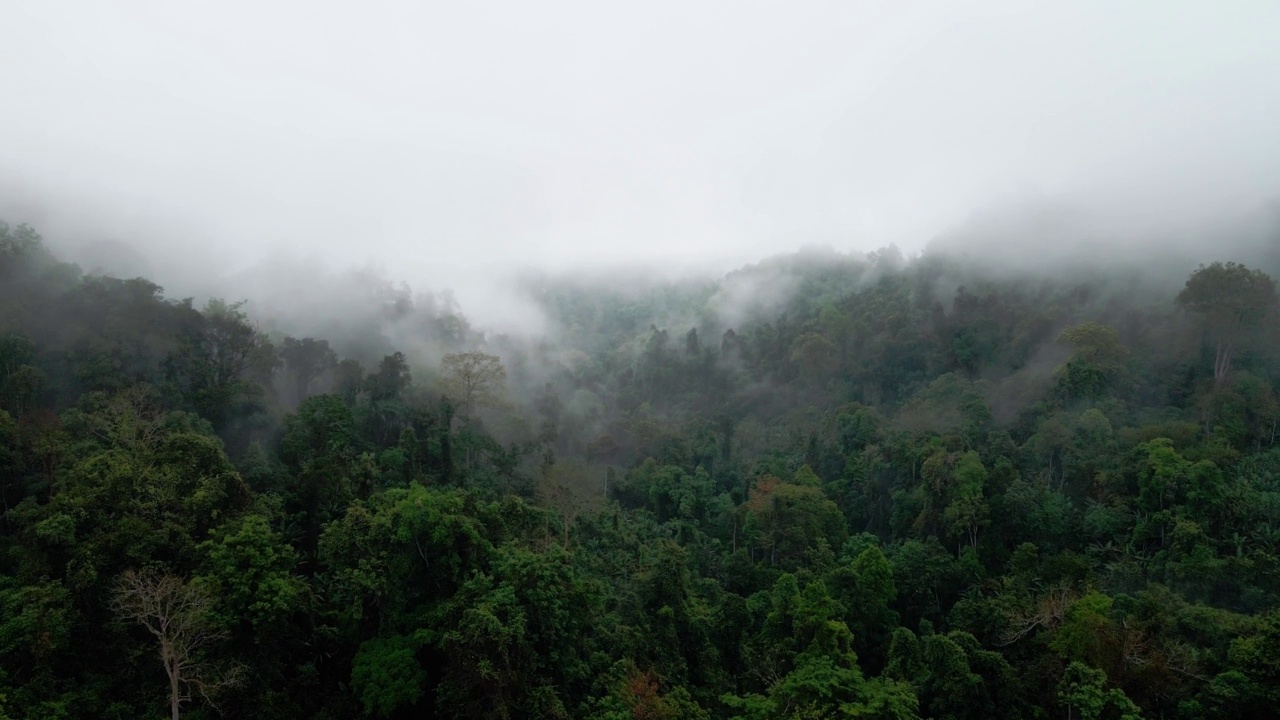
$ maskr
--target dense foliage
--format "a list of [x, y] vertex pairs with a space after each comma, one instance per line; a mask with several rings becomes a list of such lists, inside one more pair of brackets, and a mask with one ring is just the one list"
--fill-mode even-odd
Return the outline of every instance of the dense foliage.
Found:
[[[526, 289], [555, 329], [539, 342], [477, 332], [450, 304], [426, 306], [395, 294], [363, 341], [264, 334], [237, 303], [170, 301], [153, 282], [88, 276], [52, 257], [31, 228], [0, 226], [0, 718], [242, 717], [247, 718], [958, 718], [1263, 718], [1280, 716], [1280, 361], [1274, 269], [1211, 263], [1170, 284], [1116, 267], [1077, 278], [1000, 272], [936, 254], [907, 262], [891, 250], [864, 258], [804, 253], [742, 269], [717, 282], [655, 283], [639, 288], [532, 280]], [[416, 341], [379, 359], [361, 355], [408, 329]]]

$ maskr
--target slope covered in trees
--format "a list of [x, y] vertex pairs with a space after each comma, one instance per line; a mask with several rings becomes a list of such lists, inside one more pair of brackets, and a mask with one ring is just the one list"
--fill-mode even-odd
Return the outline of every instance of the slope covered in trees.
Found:
[[994, 271], [946, 255], [857, 257], [803, 253], [741, 269], [719, 280], [617, 285], [531, 279], [525, 288], [553, 330], [537, 341], [479, 332], [449, 303], [415, 302], [407, 291], [371, 285], [377, 311], [350, 337], [290, 337], [236, 303], [172, 301], [153, 282], [89, 276], [51, 256], [29, 227], [0, 228], [0, 718], [244, 717], [249, 718], [1081, 718], [1265, 718], [1280, 715], [1280, 342], [1274, 268], [1211, 262], [1170, 284], [1125, 267], [1078, 277]]

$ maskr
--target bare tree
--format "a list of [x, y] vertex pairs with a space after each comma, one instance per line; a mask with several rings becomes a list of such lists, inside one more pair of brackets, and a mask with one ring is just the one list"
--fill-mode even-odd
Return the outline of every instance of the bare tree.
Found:
[[217, 709], [211, 697], [219, 691], [239, 683], [244, 668], [237, 665], [218, 673], [196, 656], [200, 649], [226, 636], [214, 627], [209, 617], [209, 597], [204, 591], [176, 576], [129, 570], [124, 573], [118, 582], [112, 599], [112, 608], [120, 617], [140, 623], [157, 639], [160, 654], [170, 685], [169, 700], [172, 720], [179, 720], [182, 704], [191, 700], [193, 690], [197, 691], [209, 705]]
[[997, 646], [1007, 646], [1019, 641], [1037, 629], [1056, 630], [1062, 623], [1071, 607], [1079, 598], [1079, 594], [1066, 585], [1060, 585], [1052, 588], [1027, 606], [1010, 613], [1007, 626]]

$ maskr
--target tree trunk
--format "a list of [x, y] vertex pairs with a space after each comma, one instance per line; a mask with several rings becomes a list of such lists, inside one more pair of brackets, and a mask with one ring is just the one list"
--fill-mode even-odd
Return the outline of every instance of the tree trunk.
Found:
[[171, 720], [180, 720], [181, 688], [180, 668], [178, 666], [178, 660], [173, 649], [167, 643], [162, 641], [161, 654], [170, 683], [170, 700]]
[[1220, 385], [1224, 380], [1229, 370], [1232, 353], [1232, 348], [1230, 344], [1219, 341], [1216, 352], [1214, 372], [1215, 384]]
[[180, 692], [176, 675], [171, 677], [171, 695], [170, 699], [171, 715], [171, 720], [180, 720]]

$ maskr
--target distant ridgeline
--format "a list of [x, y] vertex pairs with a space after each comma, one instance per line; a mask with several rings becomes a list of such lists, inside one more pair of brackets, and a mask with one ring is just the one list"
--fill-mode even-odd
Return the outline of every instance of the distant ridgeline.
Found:
[[1280, 712], [1280, 316], [1273, 269], [1205, 258], [1172, 281], [1120, 263], [1089, 273], [998, 270], [937, 252], [910, 261], [891, 250], [860, 257], [812, 251], [773, 259], [717, 279], [624, 284], [543, 278], [524, 287], [548, 320], [543, 339], [481, 332], [450, 303], [427, 302], [375, 278], [331, 337], [291, 337], [265, 306], [167, 299], [152, 281], [91, 276], [53, 257], [30, 227], [0, 229], [0, 719], [173, 717], [710, 719], [923, 718], [1276, 718]]

